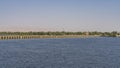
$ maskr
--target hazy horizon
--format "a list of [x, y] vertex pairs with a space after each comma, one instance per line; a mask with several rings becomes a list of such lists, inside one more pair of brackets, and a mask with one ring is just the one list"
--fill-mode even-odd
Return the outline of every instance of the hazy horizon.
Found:
[[112, 31], [116, 31], [120, 32], [120, 6], [120, 0], [0, 0], [0, 31], [64, 31], [99, 31], [103, 32], [105, 31], [109, 32]]

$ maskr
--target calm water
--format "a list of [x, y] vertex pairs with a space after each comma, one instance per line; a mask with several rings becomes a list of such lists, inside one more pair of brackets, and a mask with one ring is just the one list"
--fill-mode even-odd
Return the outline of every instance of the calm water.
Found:
[[22, 40], [1, 40], [0, 43], [0, 68], [120, 68], [120, 38], [85, 38], [72, 38], [70, 39], [40, 39]]

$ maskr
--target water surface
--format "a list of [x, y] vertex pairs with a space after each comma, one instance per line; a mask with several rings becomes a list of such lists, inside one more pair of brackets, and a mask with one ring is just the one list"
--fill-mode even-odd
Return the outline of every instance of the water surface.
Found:
[[12, 40], [0, 40], [0, 68], [119, 68], [120, 66], [120, 38], [72, 38], [68, 39], [36, 39]]

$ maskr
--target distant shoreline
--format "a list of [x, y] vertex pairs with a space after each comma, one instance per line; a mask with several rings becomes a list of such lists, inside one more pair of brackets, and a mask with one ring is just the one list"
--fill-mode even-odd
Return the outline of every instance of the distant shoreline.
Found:
[[40, 38], [83, 38], [96, 37], [101, 37], [99, 36], [94, 36], [90, 35], [92, 36], [80, 35], [8, 35], [4, 36], [0, 36], [0, 40], [14, 39], [27, 39]]
[[111, 32], [96, 32], [98, 31], [92, 32], [67, 32], [61, 31], [63, 32], [0, 32], [0, 38], [1, 40], [8, 39], [24, 39], [39, 38], [81, 38], [96, 37], [120, 37], [120, 33], [115, 31]]
[[7, 35], [5, 36], [0, 36], [0, 40], [4, 40], [15, 39], [36, 39], [34, 38], [39, 39], [52, 38], [93, 38], [102, 37], [98, 35], [96, 35], [92, 36], [94, 35], [89, 36], [91, 35], [88, 36], [84, 35], [56, 35], [58, 36], [52, 35]]

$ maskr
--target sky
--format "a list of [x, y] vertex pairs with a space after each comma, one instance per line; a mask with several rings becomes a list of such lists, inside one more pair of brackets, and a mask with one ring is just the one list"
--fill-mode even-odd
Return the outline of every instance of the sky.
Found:
[[120, 33], [120, 0], [0, 0], [0, 31], [64, 31], [103, 31], [119, 31]]

